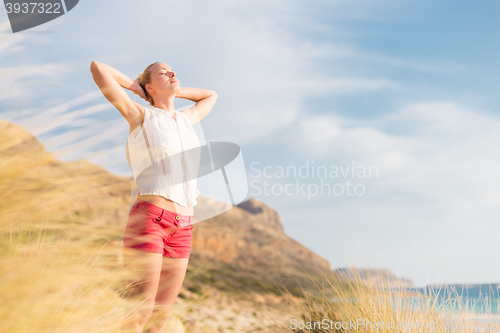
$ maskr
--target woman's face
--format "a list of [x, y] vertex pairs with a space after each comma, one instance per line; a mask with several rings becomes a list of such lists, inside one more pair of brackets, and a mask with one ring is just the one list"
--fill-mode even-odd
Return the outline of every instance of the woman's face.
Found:
[[153, 90], [152, 92], [149, 90], [150, 95], [167, 96], [173, 95], [175, 96], [178, 92], [180, 88], [180, 84], [177, 78], [175, 73], [170, 66], [163, 63], [158, 63], [151, 68], [151, 83], [146, 86], [150, 86]]

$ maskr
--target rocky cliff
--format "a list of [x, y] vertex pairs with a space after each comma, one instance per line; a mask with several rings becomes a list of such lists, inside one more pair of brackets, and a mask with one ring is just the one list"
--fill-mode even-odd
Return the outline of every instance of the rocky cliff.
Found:
[[[69, 235], [71, 240], [80, 241], [84, 244], [111, 243], [120, 248], [127, 217], [131, 185], [131, 179], [114, 175], [102, 168], [84, 160], [80, 160], [64, 163], [53, 157], [36, 138], [17, 125], [8, 122], [0, 121], [0, 206], [1, 226], [19, 228], [41, 220], [51, 223], [55, 231], [54, 236]], [[240, 292], [245, 290], [262, 291], [266, 289], [281, 293], [277, 285], [283, 286], [299, 295], [302, 287], [314, 287], [309, 276], [331, 273], [328, 262], [285, 234], [279, 213], [264, 203], [252, 198], [222, 214], [196, 224], [193, 231], [192, 254], [188, 271], [197, 272], [192, 282]], [[195, 208], [195, 215], [225, 204], [201, 195]], [[79, 226], [78, 233], [70, 231], [75, 224]]]

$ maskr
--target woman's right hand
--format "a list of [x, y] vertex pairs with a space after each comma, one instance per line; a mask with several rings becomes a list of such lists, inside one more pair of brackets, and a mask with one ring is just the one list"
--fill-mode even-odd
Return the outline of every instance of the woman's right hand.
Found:
[[137, 80], [134, 80], [133, 84], [132, 85], [130, 90], [135, 94], [138, 95], [145, 100], [148, 101], [148, 100], [143, 89]]

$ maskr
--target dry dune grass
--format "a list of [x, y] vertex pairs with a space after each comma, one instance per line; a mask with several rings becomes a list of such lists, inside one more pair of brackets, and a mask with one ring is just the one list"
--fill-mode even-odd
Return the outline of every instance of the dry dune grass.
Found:
[[288, 322], [290, 332], [304, 333], [335, 332], [414, 332], [423, 333], [434, 332], [438, 333], [451, 332], [471, 333], [476, 332], [492, 332], [500, 330], [500, 319], [492, 314], [477, 315], [475, 305], [487, 306], [490, 301], [486, 295], [479, 298], [476, 305], [469, 304], [455, 291], [440, 299], [438, 297], [439, 290], [433, 290], [423, 294], [406, 291], [402, 284], [394, 286], [383, 273], [385, 269], [378, 269], [376, 274], [367, 277], [356, 273], [347, 278], [329, 278], [329, 285], [322, 287], [318, 286], [318, 295], [310, 298], [304, 303], [298, 303], [293, 312], [293, 321]]
[[38, 147], [38, 141], [13, 135], [7, 131], [3, 131], [9, 140], [1, 140], [0, 199], [0, 332], [115, 332], [124, 318], [124, 300], [122, 291], [125, 279], [123, 270], [117, 269], [122, 263], [118, 244], [113, 245], [113, 239], [119, 238], [120, 229], [114, 228], [101, 228], [88, 216], [77, 216], [72, 219], [66, 218], [85, 196], [81, 182], [58, 176], [58, 168], [65, 169], [60, 173], [65, 175], [72, 166], [78, 167], [78, 163], [64, 165]]
[[0, 264], [0, 293], [2, 297], [0, 308], [0, 331], [5, 332], [114, 332], [123, 318], [123, 300], [120, 296], [121, 280], [120, 271], [110, 269], [116, 261], [111, 259], [103, 247], [89, 247], [83, 248], [68, 241], [68, 239], [56, 238], [49, 225], [42, 225], [23, 230], [2, 231]]

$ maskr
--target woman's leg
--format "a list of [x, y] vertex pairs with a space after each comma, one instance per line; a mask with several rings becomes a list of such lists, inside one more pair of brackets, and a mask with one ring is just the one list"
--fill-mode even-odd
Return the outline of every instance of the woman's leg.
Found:
[[123, 324], [121, 328], [121, 333], [142, 333], [144, 328], [150, 317], [153, 311], [156, 293], [158, 288], [162, 266], [162, 254], [141, 251], [133, 249], [125, 248], [125, 266], [127, 277], [126, 304], [126, 315], [129, 316]]
[[188, 264], [189, 258], [179, 258], [163, 257], [162, 269], [154, 306], [154, 309], [149, 321], [146, 326], [145, 333], [156, 333], [160, 332], [165, 323], [176, 300], [184, 280]]

